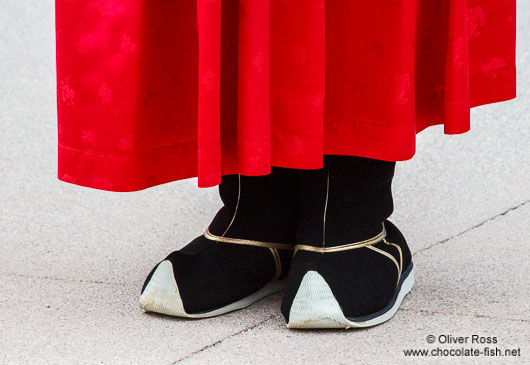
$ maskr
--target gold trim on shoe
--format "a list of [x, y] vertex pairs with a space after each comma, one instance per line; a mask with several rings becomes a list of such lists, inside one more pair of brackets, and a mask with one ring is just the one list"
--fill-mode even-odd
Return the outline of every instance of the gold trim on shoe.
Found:
[[224, 231], [222, 235], [218, 236], [211, 233], [208, 227], [204, 235], [204, 237], [209, 240], [225, 243], [229, 243], [241, 245], [245, 245], [257, 247], [268, 248], [272, 254], [275, 265], [275, 273], [269, 284], [279, 279], [282, 273], [282, 265], [278, 250], [294, 250], [294, 245], [290, 244], [276, 243], [244, 239], [225, 237], [235, 220], [240, 203], [241, 195], [241, 175], [238, 175], [238, 194], [237, 201], [233, 216], [228, 226]]
[[293, 244], [274, 243], [261, 241], [247, 240], [248, 239], [231, 238], [219, 236], [213, 234], [207, 229], [204, 235], [207, 239], [220, 242], [244, 245], [248, 245], [252, 246], [268, 248], [279, 250], [293, 250], [294, 248]]
[[328, 205], [329, 195], [329, 186], [330, 182], [329, 175], [329, 170], [327, 176], [326, 193], [326, 197], [323, 215], [323, 232], [322, 247], [325, 247], [326, 237], [326, 218]]
[[281, 275], [282, 267], [280, 258], [277, 249], [271, 248], [269, 248], [273, 256], [275, 262], [276, 272], [275, 270], [275, 275], [272, 280], [277, 280]]
[[[307, 245], [298, 245], [294, 246], [294, 255], [298, 251], [307, 251], [319, 253], [326, 253], [337, 252], [356, 249], [366, 247], [389, 258], [396, 266], [398, 273], [398, 284], [401, 276], [403, 262], [401, 246], [386, 240], [386, 230], [383, 223], [382, 232], [375, 236], [366, 240], [332, 247], [322, 247]], [[398, 249], [400, 258], [399, 264], [394, 256], [387, 252], [376, 247], [373, 247], [373, 245], [382, 241], [388, 245], [394, 246]]]
[[385, 256], [392, 260], [396, 266], [398, 273], [397, 284], [398, 284], [400, 279], [401, 273], [401, 268], [396, 259], [389, 253], [376, 247], [370, 246], [365, 246], [368, 248]]
[[390, 245], [396, 247], [399, 253], [400, 260], [399, 263], [399, 277], [401, 276], [403, 265], [403, 258], [402, 251], [401, 247], [397, 244], [396, 243], [388, 242], [385, 237], [383, 240], [385, 244]]
[[277, 280], [281, 275], [282, 271], [282, 267], [281, 260], [279, 255], [278, 250], [293, 250], [294, 246], [290, 244], [275, 243], [260, 241], [249, 240], [245, 239], [231, 238], [219, 236], [213, 234], [207, 229], [203, 236], [208, 239], [219, 242], [253, 246], [256, 247], [268, 248], [272, 254], [274, 260], [275, 266], [275, 272], [274, 276], [271, 280], [271, 282]]
[[375, 236], [369, 239], [362, 241], [352, 243], [348, 244], [330, 247], [322, 247], [307, 245], [297, 245], [294, 247], [295, 253], [299, 250], [315, 252], [322, 253], [332, 252], [336, 252], [354, 249], [364, 247], [375, 244], [381, 241], [385, 238], [386, 234], [386, 229], [385, 231], [384, 225], [382, 232]]
[[237, 201], [234, 213], [232, 218], [228, 226], [223, 233], [221, 237], [224, 237], [227, 233], [228, 231], [231, 227], [236, 217], [238, 210], [240, 202], [241, 194], [241, 175], [238, 174], [238, 194]]

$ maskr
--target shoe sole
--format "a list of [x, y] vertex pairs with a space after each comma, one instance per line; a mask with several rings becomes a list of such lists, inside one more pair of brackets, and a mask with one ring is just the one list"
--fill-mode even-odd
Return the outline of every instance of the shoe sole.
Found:
[[216, 316], [244, 308], [271, 294], [281, 291], [285, 285], [285, 281], [276, 280], [268, 284], [258, 291], [242, 299], [223, 307], [206, 312], [198, 313], [187, 313], [184, 308], [179, 289], [174, 276], [172, 263], [168, 260], [160, 262], [151, 279], [139, 299], [139, 307], [148, 312], [154, 312], [174, 316], [188, 318], [206, 318]]
[[297, 329], [340, 328], [362, 328], [374, 326], [387, 321], [393, 317], [397, 311], [403, 299], [411, 290], [414, 284], [414, 273], [412, 267], [403, 274], [409, 274], [402, 278], [397, 295], [394, 296], [394, 300], [388, 307], [372, 315], [364, 316], [362, 320], [356, 319], [348, 319], [343, 313], [329, 286], [322, 276], [317, 271], [310, 271], [305, 274], [292, 304], [289, 317], [288, 328]]

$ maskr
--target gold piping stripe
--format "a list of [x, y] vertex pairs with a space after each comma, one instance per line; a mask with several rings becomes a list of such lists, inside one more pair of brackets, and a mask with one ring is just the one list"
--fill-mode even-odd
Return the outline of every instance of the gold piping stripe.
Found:
[[326, 219], [328, 203], [329, 195], [329, 172], [328, 170], [327, 178], [326, 197], [324, 209], [323, 220], [323, 234], [322, 247], [325, 247], [326, 235]]
[[383, 231], [375, 237], [362, 241], [357, 242], [343, 245], [331, 247], [321, 247], [306, 245], [296, 245], [294, 248], [295, 252], [299, 250], [306, 251], [317, 252], [319, 253], [336, 252], [355, 249], [372, 245], [379, 242], [383, 240], [386, 235], [386, 231], [383, 225]]
[[275, 263], [275, 267], [276, 269], [274, 278], [271, 280], [275, 280], [279, 278], [281, 274], [281, 262], [277, 249], [271, 248], [269, 248], [273, 256]]
[[294, 246], [291, 244], [275, 243], [249, 240], [245, 239], [231, 238], [218, 236], [213, 234], [207, 229], [204, 235], [207, 239], [220, 242], [254, 246], [259, 247], [269, 248], [279, 250], [293, 250]]
[[375, 247], [371, 246], [368, 246], [366, 247], [381, 254], [387, 257], [393, 261], [396, 266], [398, 273], [398, 277], [397, 282], [398, 284], [400, 279], [401, 273], [400, 266], [397, 261], [392, 255], [385, 251]]
[[231, 227], [236, 217], [236, 213], [237, 214], [240, 202], [241, 192], [241, 175], [238, 175], [238, 194], [237, 201], [235, 209], [234, 214], [228, 226], [224, 232], [221, 237], [224, 237], [227, 233], [228, 231]]
[[389, 242], [385, 239], [384, 238], [384, 243], [388, 245], [392, 245], [392, 246], [396, 247], [399, 253], [400, 260], [399, 265], [399, 277], [401, 276], [403, 267], [403, 258], [402, 251], [401, 247], [397, 244], [395, 243]]
[[[356, 249], [366, 247], [387, 257], [393, 261], [398, 271], [398, 284], [402, 273], [403, 260], [401, 247], [394, 243], [386, 241], [386, 230], [383, 223], [383, 231], [374, 237], [366, 240], [343, 245], [331, 247], [322, 247], [306, 245], [296, 245], [294, 248], [294, 254], [298, 251], [307, 251], [321, 253], [337, 252]], [[398, 249], [399, 255], [399, 263], [393, 255], [372, 245], [382, 241], [388, 245], [394, 246]]]

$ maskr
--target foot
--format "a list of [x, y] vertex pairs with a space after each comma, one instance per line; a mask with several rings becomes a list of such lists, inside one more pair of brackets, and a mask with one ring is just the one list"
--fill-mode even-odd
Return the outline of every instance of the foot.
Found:
[[221, 198], [224, 204], [204, 234], [198, 237], [180, 250], [173, 252], [153, 268], [144, 283], [140, 298], [140, 307], [148, 311], [189, 318], [204, 318], [218, 315], [243, 308], [272, 293], [282, 290], [291, 262], [295, 230], [293, 224], [296, 206], [292, 193], [295, 175], [290, 170], [273, 168], [271, 175], [256, 177], [248, 177], [236, 175], [225, 176], [219, 188]]
[[140, 307], [147, 311], [188, 318], [207, 318], [244, 308], [268, 295], [282, 290], [284, 286], [284, 279], [289, 268], [292, 252], [292, 245], [285, 245], [260, 242], [255, 246], [250, 242], [222, 241], [208, 233], [197, 238], [181, 250], [173, 252], [154, 268], [145, 281], [140, 299]]
[[414, 283], [413, 267], [410, 251], [402, 234], [388, 219], [379, 234], [367, 240], [351, 244], [322, 247], [299, 245], [295, 247], [295, 253], [282, 305], [282, 312], [289, 328], [345, 328], [374, 326], [390, 319], [396, 312], [405, 295], [410, 291]]

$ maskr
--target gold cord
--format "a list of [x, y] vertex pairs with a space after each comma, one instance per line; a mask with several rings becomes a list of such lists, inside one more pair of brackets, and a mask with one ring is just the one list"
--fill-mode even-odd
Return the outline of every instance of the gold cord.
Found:
[[237, 214], [240, 202], [241, 192], [241, 175], [238, 175], [238, 194], [237, 201], [235, 209], [234, 214], [228, 226], [221, 236], [222, 237], [224, 237], [227, 233], [228, 231], [231, 227], [236, 217], [236, 213]]
[[207, 239], [220, 242], [252, 246], [259, 247], [269, 248], [279, 250], [293, 250], [294, 248], [293, 244], [274, 243], [261, 241], [247, 240], [248, 239], [231, 238], [219, 236], [213, 234], [207, 229], [204, 235]]
[[[307, 251], [321, 253], [328, 253], [337, 252], [356, 249], [366, 247], [389, 258], [396, 266], [398, 273], [398, 283], [402, 273], [403, 260], [401, 247], [394, 243], [386, 241], [386, 230], [383, 223], [382, 232], [375, 236], [366, 240], [332, 247], [322, 247], [307, 245], [296, 245], [294, 248], [294, 254], [298, 251]], [[372, 245], [383, 241], [387, 245], [395, 246], [398, 250], [400, 259], [399, 260], [399, 264], [395, 257], [387, 252]]]

